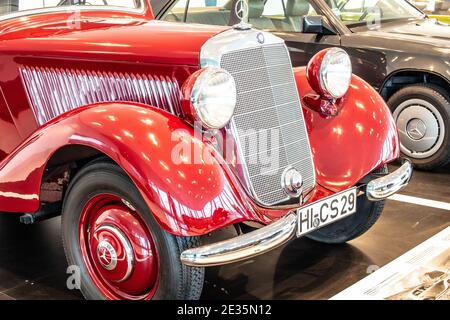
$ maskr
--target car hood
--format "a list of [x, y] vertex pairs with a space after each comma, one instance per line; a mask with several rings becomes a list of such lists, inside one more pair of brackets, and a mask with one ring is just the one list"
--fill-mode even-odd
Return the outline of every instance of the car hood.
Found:
[[129, 61], [144, 63], [174, 64], [181, 65], [199, 65], [199, 55], [201, 48], [206, 41], [215, 35], [227, 29], [226, 27], [174, 23], [123, 16], [102, 16], [97, 13], [87, 13], [71, 16], [66, 13], [59, 13], [55, 14], [43, 14], [7, 20], [0, 23], [0, 52], [17, 56], [57, 57], [94, 60]]
[[[431, 46], [434, 48], [450, 48], [450, 26], [440, 22], [435, 19], [423, 19], [413, 21], [385, 23], [380, 28], [369, 30], [363, 31], [363, 28], [356, 28], [352, 30], [355, 31], [360, 35], [377, 37], [382, 38], [389, 42], [398, 46], [402, 43], [403, 46], [406, 41], [410, 45], [412, 49], [424, 50], [424, 46]], [[448, 50], [444, 53], [448, 56]]]

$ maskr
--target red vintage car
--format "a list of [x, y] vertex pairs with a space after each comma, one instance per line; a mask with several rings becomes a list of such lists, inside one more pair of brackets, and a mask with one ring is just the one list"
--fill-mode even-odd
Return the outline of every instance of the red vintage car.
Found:
[[[0, 133], [0, 212], [18, 213], [23, 223], [32, 224], [62, 213], [62, 235], [68, 264], [80, 268], [82, 294], [88, 299], [196, 299], [200, 297], [204, 279], [204, 267], [235, 262], [269, 251], [295, 237], [306, 236], [325, 243], [342, 243], [361, 235], [373, 225], [382, 212], [384, 200], [407, 184], [413, 170], [408, 161], [389, 174], [385, 165], [399, 157], [399, 144], [394, 121], [383, 99], [365, 82], [352, 74], [349, 57], [342, 49], [332, 48], [319, 52], [306, 67], [292, 69], [285, 42], [271, 34], [252, 29], [243, 23], [231, 28], [154, 21], [149, 0], [117, 1], [62, 1], [44, 9], [40, 1], [2, 1], [0, 21]], [[212, 243], [205, 236], [228, 226], [235, 226], [237, 236]]]

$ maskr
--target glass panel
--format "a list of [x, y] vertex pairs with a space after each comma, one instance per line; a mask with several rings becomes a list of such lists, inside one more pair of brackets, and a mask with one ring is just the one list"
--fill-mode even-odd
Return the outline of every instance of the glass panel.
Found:
[[436, 18], [441, 21], [446, 23], [450, 23], [450, 0], [410, 0], [411, 3], [423, 11], [427, 14], [432, 18]]
[[388, 20], [421, 18], [424, 15], [406, 0], [326, 0], [327, 4], [331, 7], [334, 13], [346, 24], [351, 27], [352, 26], [377, 23], [381, 23]]
[[[249, 9], [248, 22], [258, 29], [273, 31], [301, 31], [301, 25], [302, 17], [306, 15], [317, 15], [317, 11], [314, 8], [310, 0], [247, 0]], [[233, 0], [189, 0], [178, 0], [172, 7], [163, 17], [162, 20], [170, 21], [185, 22], [186, 5], [188, 5], [186, 17], [186, 22], [195, 23], [217, 25], [228, 25], [233, 23], [230, 19], [232, 9], [237, 1]]]
[[302, 32], [302, 19], [304, 16], [317, 15], [316, 11], [309, 0], [268, 0], [264, 2], [264, 0], [249, 0], [250, 6], [249, 22], [256, 28], [271, 31], [295, 31]]
[[183, 22], [187, 4], [188, 8], [186, 16], [186, 22], [193, 23], [216, 25], [228, 25], [230, 20], [230, 9], [232, 6], [233, 0], [188, 0], [178, 0], [175, 4], [163, 17], [161, 20]]
[[184, 16], [186, 8], [187, 2], [187, 0], [178, 0], [172, 7], [169, 11], [165, 13], [161, 20], [176, 22], [184, 22]]

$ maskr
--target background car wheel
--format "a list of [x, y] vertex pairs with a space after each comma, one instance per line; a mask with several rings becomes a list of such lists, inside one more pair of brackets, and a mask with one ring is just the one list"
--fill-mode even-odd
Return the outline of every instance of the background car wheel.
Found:
[[450, 99], [447, 93], [441, 88], [434, 85], [427, 84], [425, 85], [416, 85], [405, 87], [394, 94], [387, 102], [391, 108], [398, 127], [401, 144], [401, 152], [412, 161], [417, 168], [428, 170], [440, 167], [446, 165], [450, 160]]
[[137, 189], [125, 173], [114, 163], [99, 161], [87, 165], [75, 177], [70, 185], [64, 202], [62, 218], [62, 236], [68, 264], [80, 267], [82, 293], [86, 299], [199, 299], [202, 290], [204, 279], [204, 269], [184, 266], [180, 260], [180, 253], [185, 249], [199, 245], [197, 237], [179, 237], [171, 235], [159, 227]]

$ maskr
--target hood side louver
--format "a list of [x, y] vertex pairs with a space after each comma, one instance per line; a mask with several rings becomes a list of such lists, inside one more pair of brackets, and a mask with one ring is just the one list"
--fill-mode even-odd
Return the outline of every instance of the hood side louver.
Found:
[[133, 74], [67, 69], [45, 68], [25, 66], [19, 69], [38, 124], [42, 125], [54, 118], [64, 113], [79, 107], [104, 102], [131, 102], [147, 104], [167, 111], [177, 116], [182, 116], [181, 101], [181, 91], [176, 79], [165, 76], [142, 74]]

